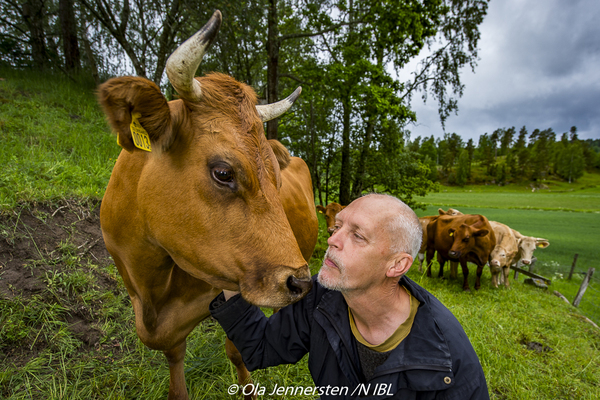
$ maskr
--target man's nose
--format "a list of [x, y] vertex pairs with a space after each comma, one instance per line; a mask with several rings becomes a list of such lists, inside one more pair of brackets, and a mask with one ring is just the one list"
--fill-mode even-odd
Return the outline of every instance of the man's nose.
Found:
[[331, 247], [341, 248], [340, 247], [341, 244], [340, 229], [332, 229], [332, 233], [331, 231], [330, 236], [327, 240], [328, 245]]

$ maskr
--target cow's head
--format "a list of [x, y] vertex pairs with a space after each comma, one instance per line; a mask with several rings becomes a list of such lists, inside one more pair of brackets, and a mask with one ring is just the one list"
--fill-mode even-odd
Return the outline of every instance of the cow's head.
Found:
[[478, 222], [472, 225], [468, 225], [463, 223], [457, 228], [451, 228], [448, 230], [448, 234], [453, 237], [453, 244], [448, 253], [449, 257], [454, 260], [458, 260], [463, 255], [465, 255], [471, 251], [476, 245], [476, 238], [488, 235], [489, 230], [484, 228], [480, 228]]
[[493, 272], [498, 272], [504, 267], [506, 267], [510, 259], [510, 255], [503, 246], [496, 245], [490, 254], [489, 258], [489, 262], [490, 268]]
[[324, 215], [327, 226], [327, 231], [331, 237], [334, 231], [335, 219], [336, 215], [343, 209], [346, 207], [334, 202], [333, 202], [324, 207], [321, 205], [317, 205], [317, 210]]
[[[169, 79], [181, 99], [168, 102], [154, 83], [142, 78], [127, 77], [111, 79], [99, 88], [99, 98], [110, 123], [118, 135], [119, 144], [132, 156], [119, 158], [114, 170], [120, 174], [139, 174], [137, 194], [126, 207], [136, 207], [145, 224], [145, 234], [150, 245], [164, 249], [177, 265], [191, 275], [208, 282], [215, 287], [241, 291], [243, 298], [259, 306], [281, 307], [299, 299], [311, 289], [310, 272], [297, 244], [280, 200], [281, 172], [290, 162], [289, 153], [278, 141], [266, 141], [262, 123], [277, 117], [289, 109], [300, 92], [300, 88], [286, 99], [271, 105], [257, 106], [257, 98], [251, 87], [222, 74], [212, 74], [198, 78], [194, 76], [206, 49], [215, 37], [221, 22], [221, 15], [218, 10], [203, 28], [179, 47], [169, 58], [166, 69]], [[151, 146], [151, 153], [138, 149], [132, 137], [132, 115], [146, 133]]]
[[520, 260], [524, 263], [522, 264], [530, 265], [532, 261], [534, 251], [536, 247], [545, 248], [549, 246], [549, 241], [545, 239], [526, 236], [521, 236], [523, 237], [518, 238], [517, 243], [519, 248], [520, 256]]
[[442, 210], [444, 209], [439, 208], [438, 211], [439, 215], [446, 215], [453, 216], [460, 215], [464, 215], [463, 213], [458, 210], [451, 208], [450, 208], [446, 211]]

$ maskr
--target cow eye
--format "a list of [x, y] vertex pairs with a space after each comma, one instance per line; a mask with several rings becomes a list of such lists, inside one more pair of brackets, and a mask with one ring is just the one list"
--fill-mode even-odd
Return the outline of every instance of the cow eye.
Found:
[[234, 181], [234, 176], [233, 172], [231, 168], [227, 166], [219, 165], [221, 166], [216, 166], [212, 168], [212, 176], [218, 183], [223, 184], [229, 184]]

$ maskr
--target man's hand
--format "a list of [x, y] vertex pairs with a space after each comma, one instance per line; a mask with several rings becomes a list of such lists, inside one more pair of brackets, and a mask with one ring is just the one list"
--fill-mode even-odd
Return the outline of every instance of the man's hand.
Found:
[[230, 299], [232, 297], [240, 293], [236, 291], [223, 290], [223, 293], [226, 301]]

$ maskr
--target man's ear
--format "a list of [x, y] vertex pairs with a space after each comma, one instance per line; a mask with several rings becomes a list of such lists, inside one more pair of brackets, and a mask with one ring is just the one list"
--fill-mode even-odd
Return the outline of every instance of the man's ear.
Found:
[[160, 151], [168, 149], [175, 138], [170, 109], [167, 101], [156, 84], [144, 78], [136, 77], [122, 77], [111, 79], [100, 86], [97, 94], [98, 100], [108, 118], [110, 125], [117, 132], [119, 144], [125, 149], [130, 152], [136, 149], [131, 130], [132, 119], [134, 115], [141, 126], [147, 135], [153, 148]]
[[390, 278], [398, 278], [405, 274], [409, 269], [414, 261], [412, 256], [406, 253], [399, 253], [394, 256], [393, 260], [393, 264], [389, 266], [386, 272], [386, 276]]
[[279, 162], [280, 170], [284, 170], [291, 162], [291, 157], [287, 148], [278, 141], [274, 139], [267, 140], [274, 153], [276, 158]]

